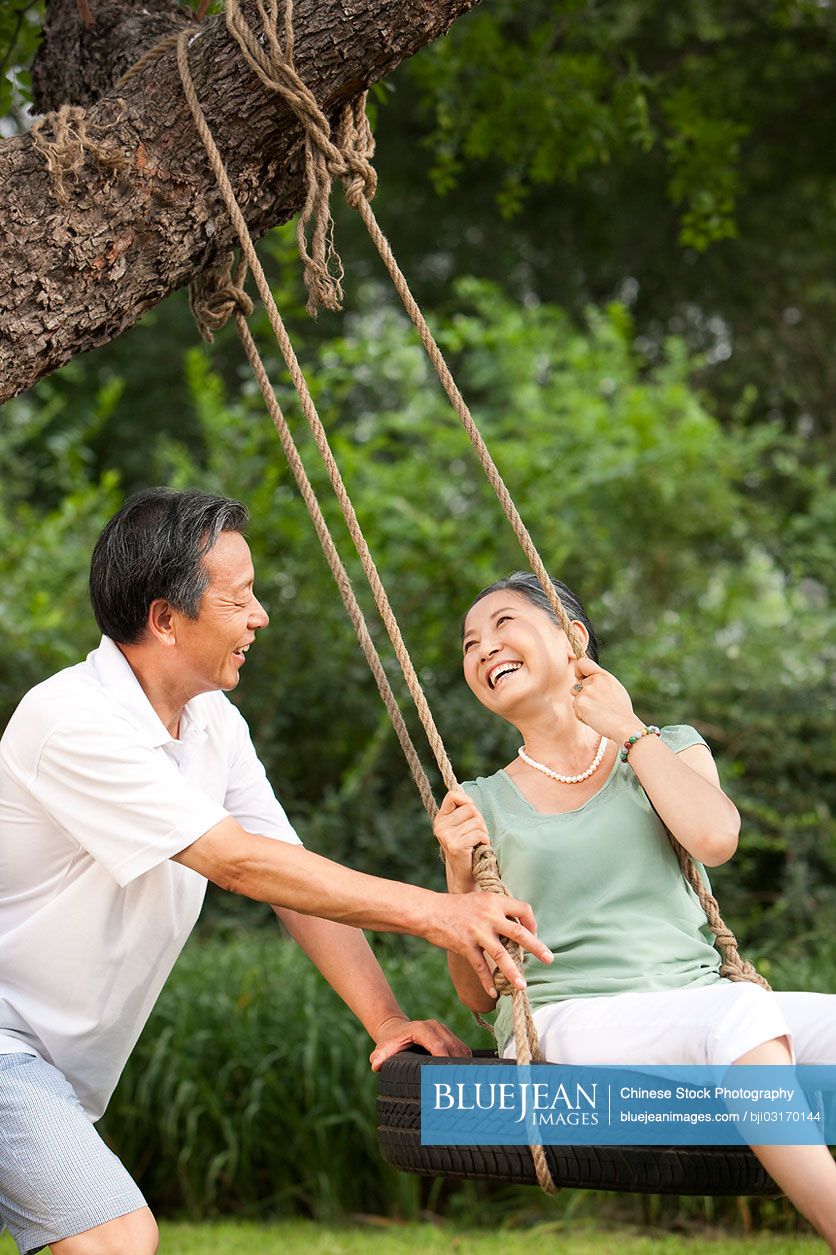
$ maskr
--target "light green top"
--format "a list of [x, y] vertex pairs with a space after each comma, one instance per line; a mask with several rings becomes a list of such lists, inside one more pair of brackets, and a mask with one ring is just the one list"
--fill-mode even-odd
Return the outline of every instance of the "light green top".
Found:
[[[554, 963], [547, 966], [526, 954], [525, 973], [532, 1007], [536, 1008], [565, 998], [672, 989], [710, 984], [719, 980], [720, 956], [696, 894], [684, 878], [665, 831], [629, 764], [622, 764], [618, 755], [608, 778], [596, 794], [575, 810], [558, 814], [541, 814], [527, 801], [506, 771], [463, 784], [485, 818], [503, 880], [512, 895], [533, 905], [540, 938], [554, 953]], [[693, 727], [680, 725], [662, 728], [662, 740], [676, 753], [705, 741]], [[500, 1048], [512, 1033], [511, 997], [502, 997], [495, 1027]], [[697, 864], [701, 877], [709, 884], [703, 867]]]

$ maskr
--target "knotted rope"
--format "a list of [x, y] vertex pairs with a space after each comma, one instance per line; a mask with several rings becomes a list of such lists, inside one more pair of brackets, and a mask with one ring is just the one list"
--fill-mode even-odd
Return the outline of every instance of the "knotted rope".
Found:
[[[91, 157], [102, 167], [115, 171], [124, 167], [124, 156], [117, 146], [93, 137], [88, 129], [86, 109], [64, 104], [56, 111], [36, 119], [30, 132], [34, 149], [41, 155], [53, 179], [56, 198], [63, 205], [68, 205], [70, 199], [65, 180], [75, 183], [86, 160]], [[118, 124], [118, 118], [105, 131]]]
[[230, 252], [215, 266], [208, 268], [193, 279], [189, 287], [189, 305], [201, 336], [207, 342], [213, 342], [215, 332], [220, 330], [234, 313], [241, 313], [246, 320], [252, 313], [255, 306], [244, 288], [245, 267], [240, 267], [233, 273], [234, 255]]
[[[275, 92], [291, 109], [303, 126], [305, 151], [306, 199], [297, 223], [297, 241], [303, 262], [309, 313], [315, 316], [320, 305], [332, 311], [340, 309], [343, 297], [343, 267], [333, 242], [333, 222], [330, 210], [331, 178], [338, 176], [346, 179], [359, 197], [373, 197], [376, 187], [377, 176], [370, 162], [371, 153], [358, 146], [343, 149], [332, 143], [329, 123], [313, 94], [296, 71], [293, 58], [294, 42], [291, 4], [285, 5], [283, 29], [284, 45], [279, 34], [278, 0], [256, 0], [263, 27], [260, 38], [243, 15], [239, 0], [227, 0], [225, 11], [227, 28], [252, 70], [269, 90]], [[373, 141], [366, 121], [367, 136], [373, 153]], [[309, 222], [312, 227], [310, 246], [307, 236]]]

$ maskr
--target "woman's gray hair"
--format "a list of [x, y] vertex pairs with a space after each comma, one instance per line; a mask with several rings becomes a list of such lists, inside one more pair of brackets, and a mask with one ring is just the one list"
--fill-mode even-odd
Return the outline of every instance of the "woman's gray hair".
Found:
[[248, 521], [248, 510], [238, 501], [193, 490], [178, 491], [160, 486], [135, 493], [106, 525], [93, 549], [89, 583], [90, 600], [99, 629], [118, 643], [136, 644], [145, 634], [149, 607], [154, 600], [163, 599], [190, 618], [197, 619], [200, 601], [209, 579], [203, 560], [223, 531], [242, 532]]
[[[498, 591], [510, 591], [521, 595], [551, 618], [553, 622], [559, 623], [550, 601], [536, 576], [529, 572], [515, 572], [483, 589], [475, 598], [470, 608], [486, 596]], [[556, 578], [552, 578], [552, 583], [569, 617], [582, 623], [589, 634], [587, 654], [593, 662], [598, 662], [599, 644], [597, 637], [587, 614], [579, 600], [569, 587]]]

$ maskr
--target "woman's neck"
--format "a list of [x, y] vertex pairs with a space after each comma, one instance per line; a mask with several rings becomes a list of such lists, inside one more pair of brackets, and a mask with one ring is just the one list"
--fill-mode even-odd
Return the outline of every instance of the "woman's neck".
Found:
[[[515, 724], [522, 738], [522, 742], [529, 756], [558, 770], [568, 771], [590, 757], [598, 747], [601, 738], [594, 730], [578, 720], [570, 706], [561, 705], [548, 712], [543, 712]], [[588, 767], [588, 762], [584, 761], [583, 765]]]

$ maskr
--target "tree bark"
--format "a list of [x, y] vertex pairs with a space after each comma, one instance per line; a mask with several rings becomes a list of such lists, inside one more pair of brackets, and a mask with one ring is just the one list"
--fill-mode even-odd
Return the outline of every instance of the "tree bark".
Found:
[[[0, 402], [18, 393], [77, 354], [111, 340], [233, 245], [233, 234], [183, 96], [173, 48], [167, 51], [124, 84], [115, 86], [120, 76], [166, 34], [188, 25], [195, 29], [189, 57], [196, 87], [251, 231], [256, 237], [294, 215], [302, 205], [301, 128], [281, 101], [262, 87], [227, 34], [222, 14], [199, 25], [172, 0], [94, 0], [95, 27], [85, 29], [75, 0], [50, 0], [43, 42], [32, 75], [39, 107], [53, 110], [64, 104], [82, 105], [92, 146], [77, 174], [64, 177], [63, 192], [28, 134], [0, 142]], [[392, 71], [401, 61], [444, 32], [479, 0], [297, 0], [294, 22], [296, 67], [330, 117], [347, 101]], [[244, 8], [254, 27], [257, 21], [255, 0]]]

